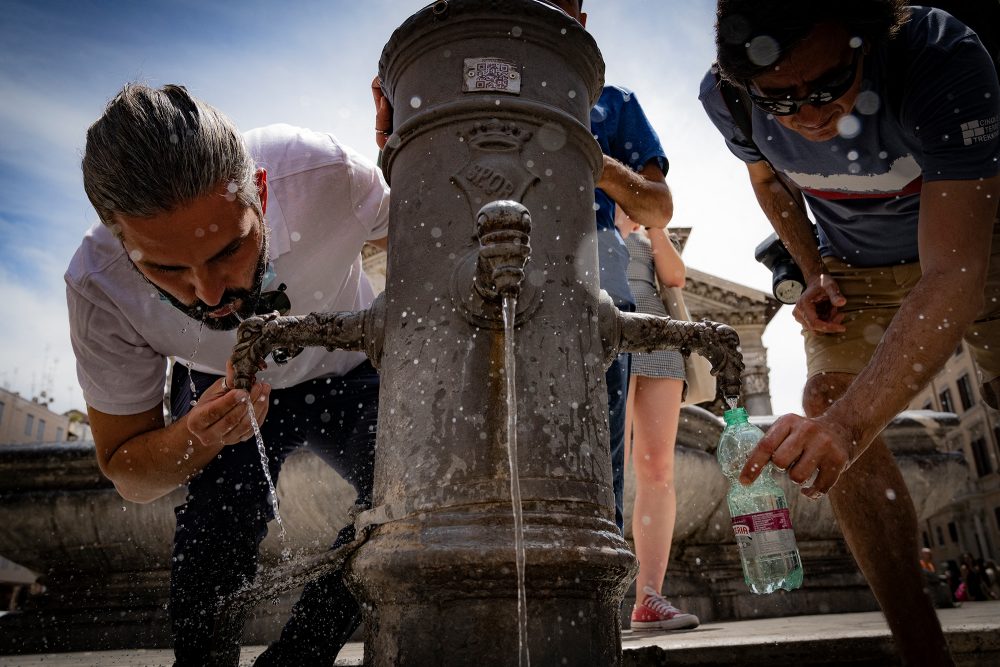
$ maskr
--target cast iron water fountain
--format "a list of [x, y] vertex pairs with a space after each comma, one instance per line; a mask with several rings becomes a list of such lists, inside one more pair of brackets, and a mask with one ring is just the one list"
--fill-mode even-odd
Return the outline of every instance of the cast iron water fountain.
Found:
[[[618, 352], [671, 348], [702, 353], [713, 363], [724, 396], [739, 395], [742, 364], [736, 333], [726, 325], [674, 321], [620, 312], [599, 289], [592, 191], [603, 160], [589, 129], [589, 111], [603, 84], [603, 61], [591, 37], [573, 19], [537, 0], [440, 1], [415, 14], [394, 33], [383, 53], [379, 74], [394, 109], [394, 131], [383, 157], [383, 169], [392, 186], [386, 290], [367, 311], [249, 319], [241, 325], [234, 360], [237, 386], [248, 388], [258, 363], [275, 349], [287, 356], [309, 344], [365, 351], [382, 376], [373, 508], [358, 515], [359, 540], [338, 555], [297, 566], [300, 578], [349, 556], [352, 586], [364, 606], [367, 629], [366, 661], [377, 665], [508, 664], [528, 652], [537, 664], [617, 664], [621, 660], [619, 606], [636, 563], [614, 523], [604, 370]], [[511, 499], [519, 485], [526, 597], [519, 601]], [[504, 334], [504, 301], [508, 304], [508, 331], [516, 332], [516, 368], [505, 360], [514, 340]], [[531, 628], [522, 654], [518, 644], [524, 610]], [[508, 385], [518, 388], [508, 408]]]

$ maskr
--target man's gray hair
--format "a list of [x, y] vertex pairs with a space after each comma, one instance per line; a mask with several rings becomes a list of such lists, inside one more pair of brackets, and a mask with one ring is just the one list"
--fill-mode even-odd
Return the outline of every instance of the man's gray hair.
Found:
[[103, 115], [89, 128], [82, 165], [85, 191], [102, 222], [116, 230], [114, 216], [148, 217], [172, 210], [200, 196], [216, 192], [223, 185], [228, 188], [228, 195], [253, 208], [263, 217], [255, 179], [255, 166], [235, 125], [217, 109], [191, 96], [183, 86], [169, 84], [157, 90], [143, 84], [129, 83], [109, 102]]

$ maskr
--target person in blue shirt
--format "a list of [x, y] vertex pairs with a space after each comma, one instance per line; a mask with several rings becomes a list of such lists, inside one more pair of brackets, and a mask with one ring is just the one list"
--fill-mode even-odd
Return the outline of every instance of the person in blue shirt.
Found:
[[[945, 363], [964, 335], [983, 374], [984, 397], [1000, 388], [1000, 226], [996, 221], [1000, 194], [998, 120], [1000, 93], [995, 66], [974, 32], [940, 9], [906, 8], [899, 0], [719, 0], [717, 11], [718, 74], [752, 104], [748, 137], [724, 100], [714, 71], [703, 80], [701, 102], [734, 154], [747, 163], [750, 180], [761, 207], [806, 277], [806, 287], [793, 310], [804, 331], [809, 377], [803, 394], [806, 417], [786, 415], [777, 420], [747, 461], [740, 480], [749, 484], [770, 461], [814, 499], [828, 492], [837, 522], [876, 596], [907, 664], [953, 665], [918, 568], [915, 512], [901, 474], [879, 433]], [[804, 205], [808, 205], [818, 229], [818, 245]]]
[[[620, 206], [633, 221], [645, 227], [664, 228], [673, 215], [673, 201], [665, 179], [668, 163], [658, 137], [633, 92], [619, 86], [605, 86], [599, 99], [591, 111], [591, 129], [603, 152], [603, 173], [596, 184], [595, 202], [601, 288], [607, 292], [621, 310], [635, 311], [635, 302], [628, 285], [627, 274], [629, 255], [623, 240], [614, 223], [616, 207]], [[623, 530], [625, 416], [629, 375], [629, 356], [623, 353], [612, 363], [606, 373], [609, 408], [610, 443], [617, 527]], [[586, 27], [586, 17], [580, 0], [547, 0]]]

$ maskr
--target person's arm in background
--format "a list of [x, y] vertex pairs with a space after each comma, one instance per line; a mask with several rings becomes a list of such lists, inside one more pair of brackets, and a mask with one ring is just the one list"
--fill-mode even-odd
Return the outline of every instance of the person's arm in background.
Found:
[[375, 140], [379, 150], [383, 149], [392, 131], [392, 121], [393, 111], [388, 99], [385, 96], [381, 88], [380, 78], [376, 75], [373, 79], [371, 86], [372, 95], [375, 108], [375, 122], [374, 126], [375, 134]]
[[646, 230], [651, 245], [657, 278], [661, 286], [684, 288], [686, 279], [686, 269], [680, 254], [664, 229], [652, 227]]
[[648, 162], [638, 173], [609, 155], [604, 155], [604, 169], [596, 186], [604, 191], [634, 221], [644, 227], [664, 228], [673, 216], [673, 204], [672, 197], [663, 172], [655, 161]]

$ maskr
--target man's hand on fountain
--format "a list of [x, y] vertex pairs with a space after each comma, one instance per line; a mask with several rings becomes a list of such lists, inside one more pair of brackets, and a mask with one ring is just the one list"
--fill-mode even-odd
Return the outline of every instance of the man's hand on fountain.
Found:
[[842, 324], [844, 315], [837, 310], [846, 304], [846, 300], [841, 293], [836, 282], [829, 274], [822, 273], [808, 279], [805, 289], [797, 301], [793, 310], [793, 317], [809, 332], [818, 334], [841, 333], [847, 330]]
[[392, 131], [392, 122], [393, 110], [381, 87], [380, 79], [377, 75], [372, 82], [371, 87], [375, 109], [375, 137], [377, 146], [380, 150], [384, 148]]
[[789, 413], [778, 419], [770, 428], [751, 453], [740, 475], [740, 482], [745, 485], [752, 483], [758, 477], [769, 462], [782, 471], [786, 471], [789, 478], [798, 485], [811, 484], [802, 488], [802, 494], [812, 499], [817, 499], [827, 493], [858, 455], [858, 444], [845, 427], [824, 417], [809, 418]]
[[233, 375], [232, 365], [228, 365], [227, 377], [219, 379], [206, 390], [187, 416], [187, 428], [194, 437], [205, 446], [233, 445], [253, 437], [254, 433], [247, 408], [247, 399], [252, 402], [256, 420], [259, 426], [264, 423], [269, 406], [270, 385], [262, 382], [255, 383], [249, 392], [231, 387]]

